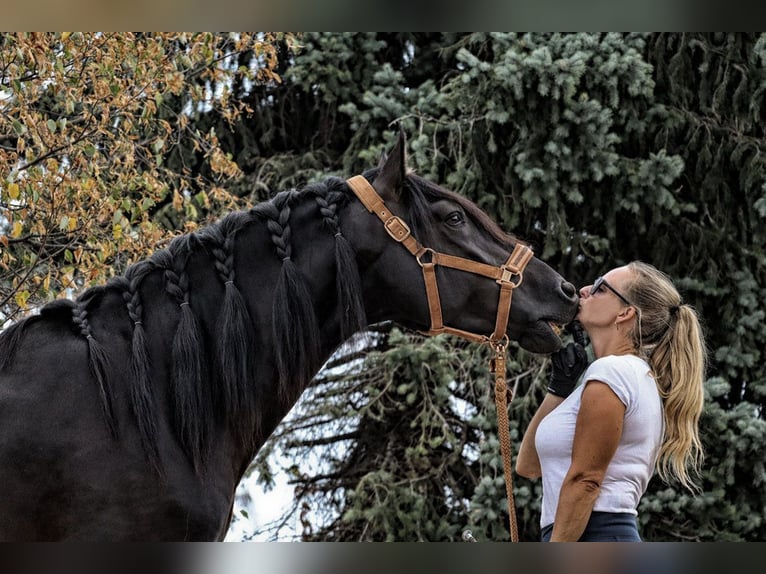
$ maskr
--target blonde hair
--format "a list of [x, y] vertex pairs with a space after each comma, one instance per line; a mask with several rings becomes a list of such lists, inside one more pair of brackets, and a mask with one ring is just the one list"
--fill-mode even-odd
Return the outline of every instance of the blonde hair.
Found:
[[638, 319], [631, 335], [634, 346], [650, 364], [662, 399], [665, 430], [657, 462], [658, 475], [667, 483], [672, 476], [691, 491], [699, 490], [691, 474], [698, 476], [704, 455], [699, 435], [699, 419], [702, 412], [704, 399], [704, 380], [707, 356], [701, 325], [696, 311], [690, 306], [682, 303], [680, 295], [668, 276], [651, 265], [635, 260], [628, 265], [633, 277], [626, 289], [626, 296], [636, 306]]

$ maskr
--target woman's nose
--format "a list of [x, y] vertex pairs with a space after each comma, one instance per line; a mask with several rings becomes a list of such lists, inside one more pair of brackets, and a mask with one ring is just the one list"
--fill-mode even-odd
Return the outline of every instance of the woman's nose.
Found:
[[590, 294], [590, 285], [582, 287], [579, 291], [580, 295], [581, 298], [585, 298], [589, 296]]

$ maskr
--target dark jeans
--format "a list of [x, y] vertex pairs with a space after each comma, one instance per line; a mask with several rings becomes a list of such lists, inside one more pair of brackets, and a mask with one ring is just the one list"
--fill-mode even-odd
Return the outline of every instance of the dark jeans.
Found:
[[[636, 516], [626, 513], [610, 513], [593, 511], [579, 542], [642, 542], [638, 532]], [[553, 528], [553, 523], [542, 528], [541, 539], [544, 543], [550, 541]]]

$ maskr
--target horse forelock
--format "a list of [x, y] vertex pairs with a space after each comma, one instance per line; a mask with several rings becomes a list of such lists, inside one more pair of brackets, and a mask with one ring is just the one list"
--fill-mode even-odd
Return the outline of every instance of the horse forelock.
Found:
[[[460, 194], [445, 188], [418, 175], [413, 170], [408, 170], [403, 183], [405, 189], [401, 199], [403, 205], [410, 210], [410, 224], [413, 236], [422, 242], [428, 241], [432, 236], [436, 223], [431, 213], [430, 204], [436, 201], [444, 199], [457, 203], [483, 232], [510, 250], [516, 242], [524, 242], [515, 235], [506, 232], [501, 227], [470, 199]], [[370, 182], [374, 181], [381, 168], [373, 168], [362, 173]]]
[[517, 237], [504, 231], [501, 227], [470, 199], [453, 191], [449, 190], [414, 174], [409, 174], [407, 178], [408, 189], [413, 196], [417, 198], [415, 203], [419, 212], [415, 214], [415, 219], [422, 219], [428, 222], [425, 232], [430, 234], [434, 221], [426, 205], [442, 199], [448, 200], [458, 204], [474, 222], [483, 231], [489, 236], [508, 248], [521, 240]]

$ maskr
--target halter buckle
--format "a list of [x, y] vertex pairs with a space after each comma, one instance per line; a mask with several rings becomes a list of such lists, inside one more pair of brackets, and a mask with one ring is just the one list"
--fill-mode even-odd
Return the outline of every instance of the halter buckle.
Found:
[[385, 229], [394, 240], [400, 243], [408, 238], [411, 234], [410, 228], [402, 219], [397, 216], [392, 216], [384, 222]]

